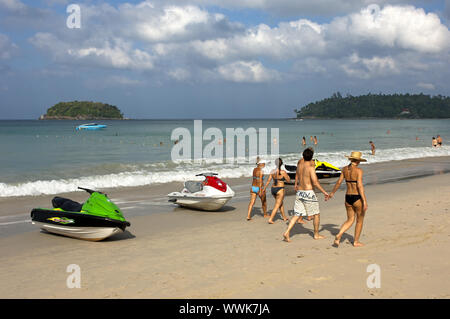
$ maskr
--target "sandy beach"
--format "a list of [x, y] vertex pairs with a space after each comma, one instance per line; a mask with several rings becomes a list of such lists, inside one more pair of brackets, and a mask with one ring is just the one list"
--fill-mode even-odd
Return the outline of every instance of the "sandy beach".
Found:
[[[123, 210], [132, 227], [123, 234], [97, 243], [83, 241], [45, 233], [22, 221], [33, 207], [48, 207], [52, 196], [47, 196], [0, 199], [0, 279], [0, 298], [303, 298], [450, 298], [450, 262], [447, 257], [450, 252], [450, 197], [450, 174], [447, 173], [449, 157], [367, 166], [366, 191], [369, 204], [361, 239], [366, 246], [358, 249], [352, 246], [354, 226], [344, 236], [340, 248], [331, 247], [333, 238], [346, 217], [344, 206], [344, 188], [339, 189], [333, 200], [326, 202], [320, 194], [321, 220], [321, 234], [327, 238], [315, 241], [312, 237], [312, 222], [295, 226], [291, 234], [292, 243], [282, 242], [282, 234], [287, 225], [278, 216], [274, 225], [269, 225], [262, 216], [259, 201], [255, 205], [253, 221], [245, 221], [248, 202], [248, 179], [227, 181], [234, 187], [237, 196], [220, 212], [211, 213], [182, 209], [168, 204], [164, 196], [176, 184], [111, 190], [107, 193]], [[81, 270], [81, 288], [67, 289], [66, 281], [69, 274], [65, 271], [69, 264], [78, 264]], [[381, 288], [368, 288], [366, 281], [370, 274], [366, 268], [372, 264], [379, 265], [381, 272]], [[389, 179], [389, 170], [397, 167], [409, 172], [423, 171], [433, 161], [428, 176], [404, 174], [404, 178]], [[285, 199], [286, 207], [292, 215], [294, 198], [291, 192]], [[86, 196], [82, 192], [69, 194], [74, 200], [83, 200]], [[268, 195], [269, 210], [273, 205], [273, 198]]]

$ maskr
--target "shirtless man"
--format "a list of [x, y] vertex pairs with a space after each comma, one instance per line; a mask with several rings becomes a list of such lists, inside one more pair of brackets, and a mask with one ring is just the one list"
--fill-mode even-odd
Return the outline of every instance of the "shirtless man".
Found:
[[[300, 224], [304, 224], [307, 223], [303, 220], [303, 216], [300, 216], [297, 222]], [[312, 160], [306, 163], [308, 164], [315, 169], [315, 164], [314, 160]], [[297, 173], [296, 176], [294, 188], [296, 190], [299, 179], [297, 177]], [[297, 167], [305, 162], [303, 158], [297, 162]], [[308, 216], [307, 220], [310, 221], [312, 218], [312, 216]], [[314, 155], [314, 151], [312, 147], [308, 147], [313, 153]]]
[[374, 144], [373, 141], [370, 141], [369, 143], [371, 147], [372, 155], [375, 155], [375, 151], [376, 149]]
[[294, 207], [295, 216], [292, 218], [286, 231], [283, 235], [285, 241], [290, 242], [290, 238], [289, 235], [291, 230], [296, 223], [300, 216], [313, 216], [314, 220], [314, 239], [321, 239], [325, 237], [319, 234], [320, 214], [318, 201], [313, 189], [315, 186], [325, 195], [325, 199], [328, 199], [329, 195], [322, 187], [319, 182], [313, 165], [310, 164], [313, 156], [313, 151], [309, 148], [304, 150], [303, 155], [303, 163], [300, 159], [297, 166], [295, 187], [296, 193], [296, 199]]

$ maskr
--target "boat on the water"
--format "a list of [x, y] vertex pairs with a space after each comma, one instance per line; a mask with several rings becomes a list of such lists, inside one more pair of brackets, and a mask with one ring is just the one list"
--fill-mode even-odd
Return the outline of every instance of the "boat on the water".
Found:
[[99, 241], [116, 234], [124, 232], [126, 227], [130, 226], [130, 222], [126, 221], [120, 209], [108, 198], [106, 194], [88, 189], [78, 187], [88, 192], [90, 196], [83, 205], [79, 203], [62, 197], [54, 197], [52, 201], [53, 209], [40, 208], [36, 208], [31, 211], [31, 216], [32, 224], [36, 225], [43, 230], [52, 233], [85, 240], [94, 241]]
[[195, 176], [203, 176], [205, 177], [204, 181], [185, 181], [183, 190], [180, 192], [173, 192], [167, 195], [169, 197], [169, 201], [184, 207], [208, 211], [216, 211], [222, 208], [235, 194], [233, 190], [224, 182], [220, 179], [216, 177], [217, 173], [202, 173]]
[[107, 125], [94, 123], [86, 123], [88, 124], [83, 124], [76, 127], [76, 130], [97, 130], [102, 129], [107, 127]]
[[[315, 169], [318, 179], [323, 179], [336, 178], [340, 177], [341, 173], [341, 169], [340, 169], [329, 163], [320, 161], [318, 160], [314, 160], [315, 164]], [[286, 164], [284, 165], [288, 174], [291, 179], [291, 181], [295, 181], [296, 172], [297, 166], [295, 165], [290, 165]]]

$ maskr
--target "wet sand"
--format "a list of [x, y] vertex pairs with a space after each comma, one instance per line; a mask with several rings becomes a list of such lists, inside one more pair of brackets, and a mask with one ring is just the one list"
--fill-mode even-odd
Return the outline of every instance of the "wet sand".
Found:
[[[287, 226], [278, 216], [274, 225], [269, 225], [262, 215], [258, 200], [255, 206], [253, 220], [246, 222], [248, 199], [248, 178], [228, 181], [236, 192], [236, 197], [220, 212], [212, 213], [182, 209], [168, 203], [165, 194], [180, 187], [180, 183], [122, 189], [111, 189], [106, 192], [123, 209], [132, 226], [123, 234], [98, 243], [87, 242], [41, 232], [25, 221], [32, 207], [48, 207], [52, 196], [47, 196], [0, 199], [0, 226], [0, 256], [0, 298], [290, 298], [449, 298], [450, 252], [450, 219], [448, 215], [450, 207], [450, 190], [449, 157], [385, 163], [364, 166], [366, 189], [369, 205], [361, 240], [367, 246], [359, 248], [352, 247], [354, 225], [344, 237], [339, 249], [332, 247], [333, 238], [346, 216], [344, 205], [344, 189], [340, 189], [333, 200], [325, 203], [320, 194], [321, 216], [321, 234], [327, 238], [317, 241], [312, 238], [312, 223], [295, 226], [291, 234], [291, 243], [282, 242], [282, 234]], [[71, 263], [81, 267], [81, 288], [68, 289], [66, 285], [68, 274], [65, 269]], [[379, 264], [381, 272], [381, 288], [368, 288], [366, 282], [368, 276], [367, 267], [372, 264]], [[62, 195], [81, 201], [87, 197], [83, 192]], [[292, 213], [294, 196], [290, 195], [285, 198], [286, 208]], [[274, 202], [268, 195], [270, 210]]]

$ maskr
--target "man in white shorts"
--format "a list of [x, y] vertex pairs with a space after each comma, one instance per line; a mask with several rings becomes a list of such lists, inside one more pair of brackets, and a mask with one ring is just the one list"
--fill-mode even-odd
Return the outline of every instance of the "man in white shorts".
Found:
[[314, 153], [311, 148], [306, 148], [303, 153], [303, 160], [298, 160], [295, 183], [296, 197], [294, 208], [295, 216], [292, 218], [286, 231], [283, 235], [285, 241], [290, 242], [290, 238], [289, 237], [290, 231], [301, 216], [308, 216], [308, 220], [312, 216], [314, 220], [314, 239], [321, 239], [325, 236], [319, 235], [320, 215], [318, 200], [314, 192], [314, 187], [318, 188], [325, 196], [326, 201], [329, 197], [329, 194], [323, 189], [318, 180], [315, 170], [315, 166], [310, 164]]

